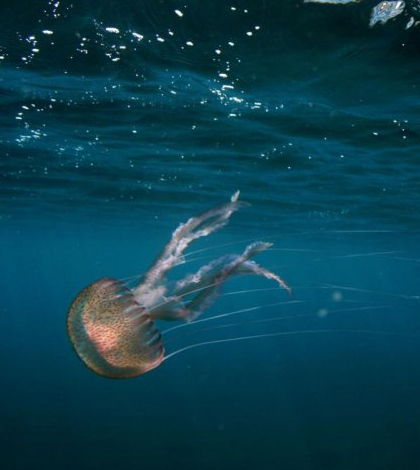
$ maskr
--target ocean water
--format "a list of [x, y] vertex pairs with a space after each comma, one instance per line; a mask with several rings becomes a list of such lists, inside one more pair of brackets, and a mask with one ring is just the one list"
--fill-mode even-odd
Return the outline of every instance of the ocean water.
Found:
[[[314, 470], [415, 469], [420, 467], [420, 247], [420, 81], [418, 5], [412, 0], [397, 17], [369, 26], [374, 1], [334, 5], [275, 0], [222, 2], [164, 0], [122, 1], [17, 1], [2, 5], [0, 39], [0, 353], [2, 373], [0, 388], [0, 433], [1, 467], [8, 470], [91, 469]], [[292, 297], [269, 280], [254, 276], [237, 276], [226, 283], [216, 301], [200, 319], [163, 336], [167, 354], [192, 346], [140, 377], [128, 380], [111, 380], [95, 375], [78, 359], [66, 334], [66, 315], [71, 302], [82, 288], [103, 276], [127, 280], [132, 287], [156, 257], [179, 224], [209, 208], [227, 202], [236, 189], [249, 204], [233, 215], [227, 227], [191, 245], [184, 264], [170, 272], [169, 284], [225, 253], [239, 253], [254, 240], [272, 241], [274, 247], [258, 256], [255, 261], [280, 275], [292, 289]]]

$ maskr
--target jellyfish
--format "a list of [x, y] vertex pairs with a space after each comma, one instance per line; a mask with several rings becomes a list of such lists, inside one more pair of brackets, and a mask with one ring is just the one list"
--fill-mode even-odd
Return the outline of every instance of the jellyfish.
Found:
[[238, 190], [228, 203], [211, 209], [179, 226], [173, 233], [172, 237], [156, 260], [142, 277], [138, 285], [132, 289], [121, 280], [104, 278], [90, 284], [79, 293], [68, 310], [67, 325], [69, 338], [78, 356], [87, 367], [99, 375], [109, 378], [119, 379], [136, 377], [158, 367], [166, 357], [162, 337], [155, 320], [193, 322], [212, 304], [219, 294], [222, 284], [231, 276], [237, 274], [253, 274], [273, 280], [290, 294], [291, 290], [282, 278], [273, 272], [257, 264], [252, 258], [259, 253], [269, 248], [273, 244], [260, 241], [249, 244], [241, 254], [229, 254], [214, 260], [170, 286], [166, 281], [166, 275], [174, 267], [184, 262], [184, 252], [192, 241], [208, 235], [225, 226], [233, 213], [245, 204], [239, 200]]

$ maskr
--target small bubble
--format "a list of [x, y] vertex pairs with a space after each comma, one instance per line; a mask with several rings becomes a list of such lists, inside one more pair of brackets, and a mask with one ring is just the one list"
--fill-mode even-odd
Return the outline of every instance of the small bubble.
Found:
[[134, 32], [132, 32], [132, 35], [140, 41], [143, 40], [144, 36], [138, 33]]
[[317, 316], [321, 318], [325, 318], [329, 313], [328, 309], [324, 308], [323, 308], [319, 310], [318, 309]]

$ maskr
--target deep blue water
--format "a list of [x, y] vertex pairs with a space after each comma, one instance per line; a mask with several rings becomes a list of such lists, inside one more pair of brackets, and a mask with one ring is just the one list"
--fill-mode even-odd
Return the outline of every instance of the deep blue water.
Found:
[[[0, 39], [0, 354], [3, 374], [0, 386], [0, 442], [2, 469], [169, 469], [346, 470], [420, 468], [420, 247], [420, 56], [418, 26], [405, 27], [416, 10], [416, 2], [408, 3], [404, 12], [389, 22], [368, 27], [373, 0], [347, 5], [309, 4], [300, 0], [226, 1], [17, 1], [2, 5]], [[223, 204], [238, 188], [249, 205], [233, 215], [228, 227], [192, 245], [188, 263], [173, 270], [168, 283], [225, 253], [240, 253], [251, 240], [273, 241], [274, 248], [258, 256], [258, 263], [280, 274], [293, 289], [293, 298], [268, 280], [242, 275], [228, 282], [204, 318], [258, 306], [253, 310], [186, 326], [164, 336], [167, 353], [198, 343], [260, 335], [270, 336], [194, 347], [175, 356], [150, 373], [131, 380], [107, 380], [94, 374], [77, 358], [66, 335], [66, 313], [80, 289], [101, 277], [127, 278], [144, 272], [181, 222], [215, 205]]]

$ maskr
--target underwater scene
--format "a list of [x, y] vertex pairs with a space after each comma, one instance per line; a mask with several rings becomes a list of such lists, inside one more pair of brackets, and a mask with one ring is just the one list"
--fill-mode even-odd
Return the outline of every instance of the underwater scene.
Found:
[[1, 467], [7, 470], [94, 469], [147, 470], [384, 470], [420, 469], [420, 1], [351, 0], [212, 0], [103, 0], [38, 0], [34, 2], [18, 0], [2, 4], [0, 39], [0, 345], [2, 376], [0, 387], [0, 433]]

